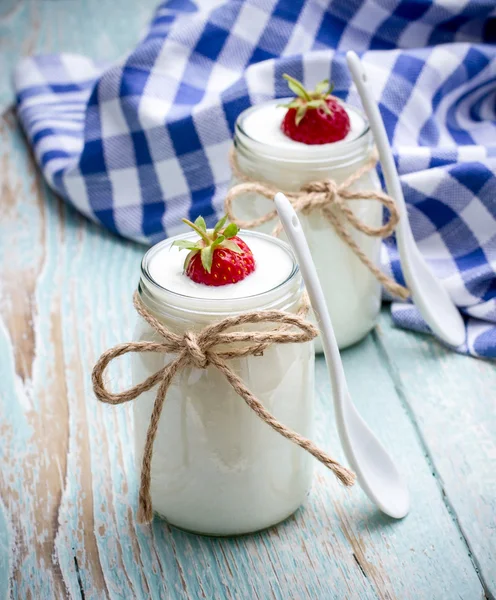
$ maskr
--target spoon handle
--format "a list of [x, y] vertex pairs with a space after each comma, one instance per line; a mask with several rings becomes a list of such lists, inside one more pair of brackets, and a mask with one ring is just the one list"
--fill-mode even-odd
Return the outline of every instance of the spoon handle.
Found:
[[330, 376], [337, 413], [341, 413], [348, 391], [343, 366], [330, 316], [327, 307], [324, 295], [313, 259], [304, 233], [297, 215], [287, 197], [279, 191], [274, 198], [277, 211], [285, 232], [297, 258], [301, 273], [321, 332], [323, 347]]
[[348, 390], [343, 366], [332, 324], [318, 276], [305, 236], [295, 211], [284, 194], [278, 193], [274, 199], [277, 211], [285, 232], [294, 251], [320, 328], [325, 355], [331, 381], [337, 428], [345, 454], [352, 467], [356, 471], [359, 483], [369, 498], [385, 513], [395, 518], [403, 518], [409, 511], [409, 494], [396, 466], [385, 449], [356, 410]]
[[359, 58], [355, 52], [349, 51], [346, 56], [348, 65], [370, 123], [378, 150], [388, 193], [393, 197], [399, 212], [400, 219], [396, 229], [396, 236], [404, 277], [411, 291], [413, 300], [423, 317], [434, 333], [448, 344], [457, 347], [465, 341], [465, 325], [460, 313], [442, 283], [434, 275], [417, 247], [410, 224], [403, 192], [384, 124], [377, 104], [372, 93], [367, 75]]
[[346, 55], [348, 66], [369, 120], [370, 125], [378, 150], [388, 193], [394, 199], [401, 216], [396, 230], [400, 235], [412, 236], [407, 215], [405, 200], [384, 124], [378, 106], [373, 97], [368, 79], [362, 64], [357, 54], [353, 51], [348, 51]]

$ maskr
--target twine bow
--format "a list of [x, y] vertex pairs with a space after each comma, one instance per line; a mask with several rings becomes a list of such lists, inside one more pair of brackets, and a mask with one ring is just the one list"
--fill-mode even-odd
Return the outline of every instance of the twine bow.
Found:
[[[227, 361], [244, 356], [260, 356], [272, 344], [301, 343], [310, 341], [318, 335], [316, 328], [302, 317], [309, 310], [306, 302], [297, 315], [275, 310], [253, 312], [225, 318], [206, 327], [197, 334], [189, 331], [182, 335], [175, 334], [159, 322], [144, 306], [136, 291], [132, 302], [137, 312], [164, 341], [158, 342], [141, 341], [120, 344], [108, 350], [101, 355], [92, 372], [93, 389], [97, 398], [102, 402], [115, 405], [134, 400], [141, 394], [159, 384], [147, 433], [142, 463], [137, 522], [146, 523], [151, 521], [153, 514], [150, 490], [153, 447], [162, 410], [169, 387], [175, 375], [189, 365], [203, 370], [209, 366], [217, 368], [225, 377], [235, 391], [257, 415], [278, 433], [307, 451], [332, 471], [345, 486], [352, 486], [355, 480], [355, 474], [341, 465], [310, 441], [279, 422], [248, 389], [235, 372], [228, 366]], [[105, 387], [104, 373], [111, 360], [130, 352], [154, 352], [162, 354], [174, 354], [175, 358], [144, 381], [127, 390], [114, 394]], [[278, 323], [279, 327], [269, 331], [227, 331], [241, 324]]]
[[[313, 181], [304, 185], [296, 192], [285, 192], [296, 212], [307, 215], [319, 209], [339, 236], [391, 294], [406, 300], [410, 295], [408, 289], [397, 283], [381, 271], [370, 259], [354, 240], [344, 225], [346, 221], [355, 229], [369, 236], [385, 238], [392, 234], [399, 220], [399, 213], [393, 200], [382, 191], [351, 191], [351, 186], [377, 165], [377, 158], [374, 153], [365, 164], [339, 185], [332, 179]], [[232, 149], [230, 155], [231, 168], [234, 176], [239, 182], [229, 190], [225, 199], [225, 212], [230, 220], [241, 228], [252, 229], [279, 218], [275, 209], [258, 218], [248, 221], [237, 218], [233, 211], [233, 200], [248, 193], [254, 193], [273, 201], [275, 194], [280, 190], [273, 185], [252, 179], [244, 174], [239, 167], [234, 149]], [[389, 210], [389, 220], [380, 227], [371, 227], [359, 220], [347, 203], [356, 200], [374, 200], [379, 202]], [[276, 237], [282, 232], [282, 225], [278, 223], [272, 232]]]

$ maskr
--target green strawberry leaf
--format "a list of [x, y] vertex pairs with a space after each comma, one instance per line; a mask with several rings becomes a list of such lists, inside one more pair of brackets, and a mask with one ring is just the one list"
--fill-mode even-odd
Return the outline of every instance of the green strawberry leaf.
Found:
[[[202, 217], [198, 217], [198, 219], [193, 223], [184, 217], [182, 220], [183, 222], [194, 230], [202, 239], [206, 244], [210, 244], [211, 241], [206, 231], [206, 227], [204, 219]], [[199, 220], [201, 219], [200, 226], [196, 224]], [[201, 225], [203, 223], [204, 230]]]
[[191, 251], [190, 251], [188, 255], [186, 257], [183, 268], [184, 270], [184, 272], [186, 272], [193, 257], [197, 255], [199, 250], [200, 249], [195, 249]]
[[301, 105], [297, 110], [295, 118], [295, 122], [297, 126], [298, 126], [304, 117], [306, 113], [307, 109], [307, 105]]
[[242, 254], [243, 252], [239, 246], [234, 242], [230, 240], [225, 240], [223, 243], [223, 247], [234, 252], [238, 254]]
[[212, 249], [213, 249], [223, 243], [225, 240], [226, 239], [224, 235], [219, 235], [214, 241], [212, 244]]
[[177, 240], [171, 245], [179, 247], [181, 249], [185, 249], [190, 250], [197, 249], [197, 245], [196, 243], [189, 240]]
[[307, 107], [312, 108], [317, 108], [321, 107], [322, 104], [326, 104], [325, 103], [322, 99], [316, 99], [307, 103]]
[[209, 273], [211, 272], [212, 265], [213, 261], [213, 248], [212, 246], [208, 246], [201, 249], [201, 261], [204, 269]]
[[217, 223], [215, 226], [213, 233], [216, 234], [223, 228], [227, 220], [227, 215], [224, 215]]
[[206, 223], [203, 217], [201, 216], [200, 216], [195, 220], [194, 224], [200, 229], [205, 232], [207, 231], [206, 227]]
[[319, 95], [323, 95], [329, 93], [328, 90], [330, 85], [329, 80], [330, 79], [325, 79], [317, 84], [315, 89], [315, 93]]
[[236, 236], [239, 231], [239, 227], [234, 223], [230, 223], [225, 229], [223, 233], [224, 237], [227, 239], [231, 238], [235, 236]]
[[302, 83], [287, 74], [283, 74], [283, 78], [286, 79], [289, 88], [298, 96], [308, 101], [312, 99]]
[[290, 109], [291, 108], [299, 108], [297, 107], [301, 106], [301, 99], [297, 98], [298, 99], [295, 99], [289, 103], [285, 104], [277, 104], [276, 107], [281, 107]]
[[321, 106], [325, 113], [329, 115], [330, 117], [332, 114], [332, 112], [326, 102], [322, 102], [322, 106]]

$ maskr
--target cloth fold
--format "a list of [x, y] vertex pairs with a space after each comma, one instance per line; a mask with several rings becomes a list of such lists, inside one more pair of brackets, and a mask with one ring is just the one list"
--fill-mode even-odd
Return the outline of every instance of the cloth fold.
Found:
[[[68, 54], [24, 58], [15, 71], [18, 114], [44, 176], [54, 190], [90, 218], [122, 236], [149, 244], [184, 230], [180, 218], [203, 215], [211, 226], [220, 214], [230, 177], [228, 157], [236, 117], [242, 110], [258, 102], [289, 94], [281, 73], [288, 72], [310, 87], [327, 76], [335, 82], [334, 94], [356, 106], [360, 103], [345, 64], [345, 52], [352, 48], [361, 53], [392, 144], [416, 241], [435, 273], [441, 278], [467, 321], [467, 341], [457, 351], [496, 359], [496, 9], [492, 0], [474, 0], [457, 4], [443, 0], [242, 0], [212, 1], [170, 0], [160, 5], [143, 40], [124, 61], [111, 65]], [[393, 302], [392, 315], [396, 324], [418, 331], [429, 331], [412, 304]], [[400, 283], [404, 282], [393, 237], [383, 244], [383, 269]]]

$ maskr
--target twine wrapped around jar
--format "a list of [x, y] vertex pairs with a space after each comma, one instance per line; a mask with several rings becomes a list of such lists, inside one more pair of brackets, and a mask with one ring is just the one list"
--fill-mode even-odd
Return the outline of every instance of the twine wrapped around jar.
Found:
[[[377, 157], [375, 153], [364, 164], [340, 185], [331, 179], [313, 181], [304, 185], [296, 192], [284, 191], [297, 213], [308, 214], [319, 209], [343, 241], [391, 294], [404, 300], [410, 296], [409, 290], [396, 282], [379, 269], [354, 240], [344, 225], [345, 220], [354, 228], [368, 236], [385, 238], [392, 234], [400, 218], [394, 200], [381, 191], [351, 191], [352, 185], [377, 165]], [[233, 186], [228, 192], [225, 199], [225, 211], [230, 221], [236, 223], [240, 228], [251, 229], [279, 218], [275, 209], [256, 219], [246, 221], [237, 218], [233, 210], [233, 200], [248, 193], [255, 193], [273, 202], [275, 194], [281, 190], [266, 182], [258, 181], [247, 176], [240, 168], [237, 160], [236, 151], [232, 148], [230, 154], [230, 162], [233, 175], [240, 183]], [[380, 227], [371, 227], [358, 219], [347, 203], [356, 200], [365, 200], [378, 201], [389, 210], [389, 220]], [[282, 225], [278, 223], [271, 234], [277, 236], [282, 232]]]
[[[273, 344], [302, 343], [310, 341], [318, 335], [317, 329], [303, 318], [309, 311], [309, 304], [306, 298], [297, 314], [274, 310], [251, 312], [225, 318], [207, 326], [198, 333], [188, 331], [182, 335], [171, 332], [149, 312], [140, 299], [139, 294], [135, 292], [133, 302], [137, 312], [164, 341], [158, 342], [141, 341], [120, 344], [104, 352], [96, 363], [92, 373], [93, 388], [96, 396], [101, 402], [116, 405], [136, 399], [143, 393], [158, 385], [157, 392], [149, 425], [143, 454], [139, 497], [138, 522], [145, 523], [152, 521], [153, 511], [150, 492], [153, 446], [167, 392], [175, 375], [188, 366], [205, 369], [211, 365], [219, 370], [239, 396], [244, 400], [251, 410], [274, 430], [312, 455], [333, 472], [344, 485], [349, 486], [354, 484], [356, 477], [354, 473], [341, 465], [310, 441], [279, 422], [250, 391], [239, 377], [228, 365], [228, 360], [246, 356], [262, 356], [264, 351]], [[130, 352], [151, 352], [176, 355], [174, 359], [144, 381], [127, 390], [117, 393], [109, 392], [104, 383], [104, 372], [111, 361]], [[269, 331], [227, 331], [233, 327], [258, 323], [278, 323], [278, 327]]]

